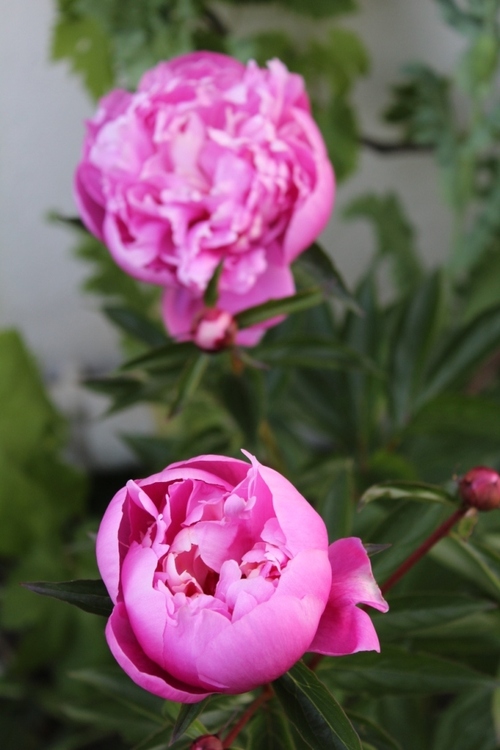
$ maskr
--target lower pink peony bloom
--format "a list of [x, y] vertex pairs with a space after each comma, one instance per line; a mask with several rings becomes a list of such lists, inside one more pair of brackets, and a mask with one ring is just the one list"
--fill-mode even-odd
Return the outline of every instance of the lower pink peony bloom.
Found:
[[283, 476], [249, 456], [252, 465], [237, 459], [208, 455], [173, 464], [156, 475], [129, 483], [115, 495], [104, 516], [97, 536], [97, 558], [100, 571], [115, 606], [106, 629], [107, 642], [120, 665], [139, 686], [166, 699], [192, 703], [212, 693], [243, 693], [283, 675], [307, 650], [335, 656], [363, 650], [379, 650], [378, 638], [368, 614], [356, 605], [365, 604], [384, 612], [388, 608], [373, 577], [370, 562], [359, 538], [342, 539], [328, 546], [326, 527], [318, 514]]
[[[233, 313], [271, 298], [280, 298], [294, 292], [294, 286], [288, 266], [318, 236], [328, 220], [333, 205], [334, 177], [322, 137], [312, 117], [302, 78], [289, 72], [279, 60], [271, 60], [264, 70], [251, 61], [246, 65], [225, 55], [197, 51], [159, 64], [144, 75], [135, 94], [117, 89], [102, 99], [96, 115], [88, 122], [82, 157], [75, 176], [75, 195], [83, 221], [89, 229], [106, 244], [119, 266], [136, 278], [168, 288], [164, 309], [166, 325], [172, 334], [188, 337], [193, 321], [184, 316], [199, 304], [219, 262], [224, 261], [220, 282], [221, 300], [219, 306]], [[245, 343], [245, 336], [241, 332], [237, 343]]]

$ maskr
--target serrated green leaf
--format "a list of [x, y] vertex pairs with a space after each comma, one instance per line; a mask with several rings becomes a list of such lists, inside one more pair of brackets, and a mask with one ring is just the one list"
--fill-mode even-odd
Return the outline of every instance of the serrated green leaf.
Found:
[[59, 19], [53, 31], [51, 55], [54, 60], [70, 59], [73, 72], [81, 76], [85, 86], [94, 98], [99, 98], [113, 86], [114, 79], [110, 44], [109, 39], [98, 22], [94, 18], [88, 17]]
[[447, 492], [439, 487], [421, 482], [409, 482], [402, 481], [396, 482], [386, 481], [373, 486], [364, 492], [359, 502], [359, 506], [362, 507], [373, 501], [382, 499], [397, 500], [410, 500], [418, 502], [435, 503], [439, 503], [449, 505], [457, 505], [453, 497]]
[[362, 750], [359, 738], [341, 707], [326, 688], [303, 662], [298, 662], [291, 670], [273, 683], [274, 690], [288, 718], [294, 725], [311, 750]]
[[87, 612], [105, 617], [109, 617], [113, 609], [113, 605], [103, 581], [99, 579], [97, 580], [79, 580], [60, 582], [29, 582], [22, 584], [28, 589], [33, 592], [41, 595], [48, 596], [61, 600], [74, 605]]

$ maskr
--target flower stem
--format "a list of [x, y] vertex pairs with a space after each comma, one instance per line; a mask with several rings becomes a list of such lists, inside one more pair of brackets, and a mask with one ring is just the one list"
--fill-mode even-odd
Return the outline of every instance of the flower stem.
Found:
[[470, 509], [469, 504], [464, 504], [459, 508], [447, 519], [412, 553], [380, 587], [383, 595], [396, 584], [436, 543], [446, 536], [453, 527]]
[[223, 741], [223, 748], [228, 749], [239, 734], [256, 712], [261, 705], [272, 697], [272, 690], [270, 685], [265, 685], [263, 691], [250, 705], [242, 715], [239, 720]]

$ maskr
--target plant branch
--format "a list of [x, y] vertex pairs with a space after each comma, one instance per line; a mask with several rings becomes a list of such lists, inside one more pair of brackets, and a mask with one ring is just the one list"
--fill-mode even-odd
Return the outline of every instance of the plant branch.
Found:
[[446, 536], [456, 523], [471, 510], [471, 506], [465, 503], [459, 508], [434, 531], [396, 570], [380, 587], [383, 595], [396, 584], [436, 543]]
[[250, 705], [242, 715], [239, 720], [223, 741], [223, 748], [225, 749], [229, 748], [238, 735], [257, 711], [260, 706], [272, 697], [272, 690], [270, 685], [265, 685], [263, 691]]
[[404, 141], [395, 142], [381, 141], [377, 139], [365, 136], [361, 136], [360, 141], [361, 145], [375, 152], [384, 154], [399, 153], [417, 154], [418, 153], [431, 153], [434, 149], [433, 145], [420, 144]]

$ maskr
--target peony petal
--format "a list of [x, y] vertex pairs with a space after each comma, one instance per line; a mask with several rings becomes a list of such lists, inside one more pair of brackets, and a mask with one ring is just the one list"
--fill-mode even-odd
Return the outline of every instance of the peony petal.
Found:
[[134, 544], [127, 553], [122, 565], [121, 579], [123, 592], [123, 598], [126, 603], [129, 620], [138, 642], [146, 655], [161, 667], [164, 667], [164, 632], [166, 628], [168, 616], [167, 607], [167, 596], [173, 596], [166, 591], [154, 588], [154, 575], [158, 565], [158, 559], [151, 547], [144, 547]]
[[259, 605], [235, 622], [221, 634], [206, 645], [198, 660], [198, 674], [204, 684], [210, 684], [218, 691], [230, 693], [245, 692], [275, 679], [289, 669], [307, 650], [315, 632], [324, 603], [307, 595], [302, 600], [289, 596], [274, 597]]
[[328, 546], [327, 532], [324, 522], [315, 510], [287, 479], [273, 469], [262, 465], [253, 459], [258, 467], [259, 474], [269, 489], [273, 499], [273, 504], [279, 524], [285, 536], [287, 549], [294, 555], [303, 550], [310, 549], [326, 550]]
[[288, 226], [283, 245], [284, 261], [290, 263], [306, 248], [313, 242], [325, 227], [332, 212], [335, 190], [335, 177], [320, 132], [314, 121], [303, 110], [295, 109], [294, 116], [301, 125], [313, 147], [313, 152], [316, 170], [316, 181], [313, 191], [295, 211]]
[[358, 608], [358, 604], [369, 605], [383, 612], [387, 611], [388, 607], [373, 576], [369, 559], [360, 539], [354, 538], [336, 540], [329, 548], [329, 555], [332, 571], [332, 580], [331, 589], [327, 604], [310, 650], [316, 652], [335, 656], [348, 654], [363, 650], [380, 650], [378, 638], [374, 627], [367, 613]]
[[106, 628], [106, 638], [111, 651], [118, 663], [134, 682], [144, 689], [167, 700], [189, 703], [199, 702], [211, 692], [186, 684], [169, 674], [149, 659], [141, 648], [130, 626], [126, 609], [122, 603], [115, 606]]
[[96, 554], [99, 571], [113, 602], [116, 603], [119, 591], [120, 579], [120, 565], [128, 546], [123, 538], [123, 533], [120, 533], [120, 529], [125, 523], [123, 508], [127, 495], [126, 488], [122, 488], [113, 498], [105, 512], [98, 531], [96, 542]]

